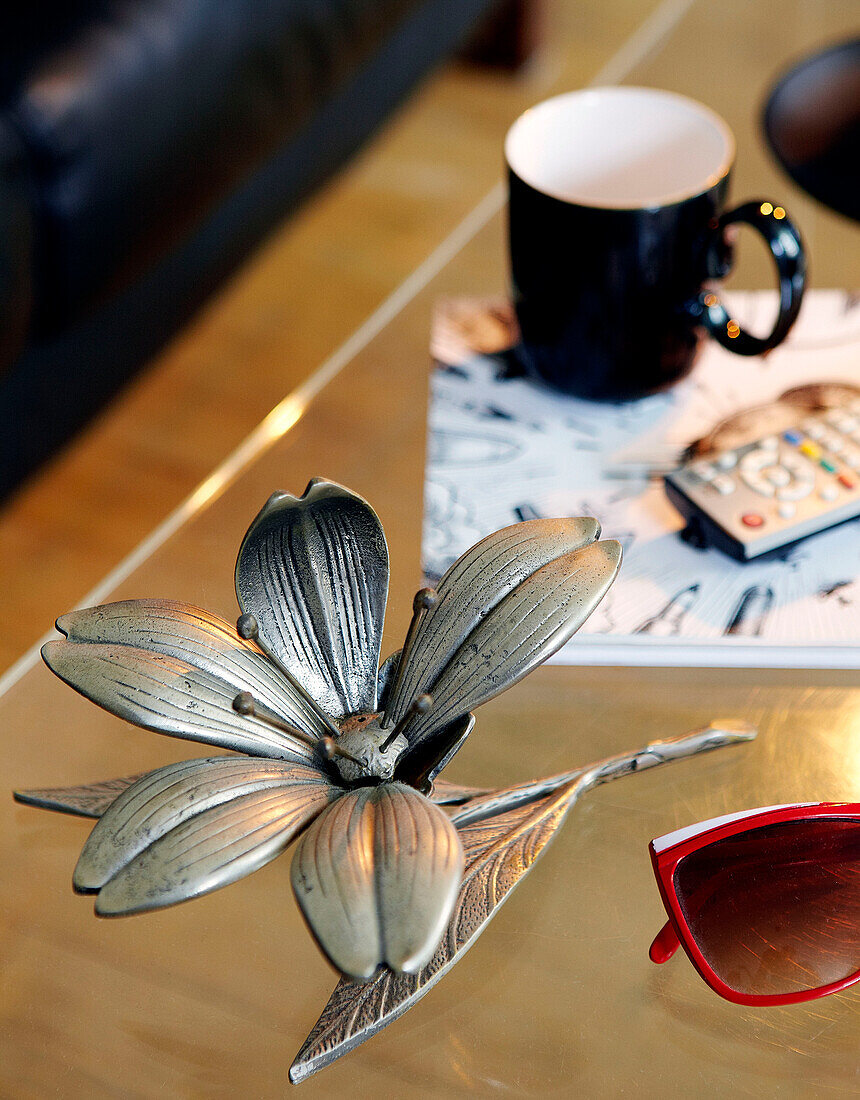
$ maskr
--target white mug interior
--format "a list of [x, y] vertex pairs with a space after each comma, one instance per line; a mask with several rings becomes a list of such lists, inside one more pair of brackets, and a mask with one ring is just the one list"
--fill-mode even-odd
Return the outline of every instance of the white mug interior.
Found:
[[735, 142], [729, 126], [708, 107], [675, 93], [640, 87], [601, 87], [564, 94], [542, 102], [520, 116], [508, 132], [505, 144], [506, 160], [513, 172], [533, 188], [562, 200], [592, 207], [615, 209], [654, 208], [679, 202], [707, 191], [728, 173], [734, 158]]

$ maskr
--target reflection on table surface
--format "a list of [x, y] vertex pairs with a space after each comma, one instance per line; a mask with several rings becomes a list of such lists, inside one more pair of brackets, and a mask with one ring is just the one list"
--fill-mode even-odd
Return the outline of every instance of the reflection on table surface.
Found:
[[[761, 729], [756, 742], [622, 780], [588, 796], [575, 810], [542, 860], [494, 919], [476, 946], [422, 1002], [378, 1037], [300, 1087], [309, 1095], [390, 1095], [403, 1088], [419, 1095], [702, 1095], [856, 1095], [860, 996], [857, 990], [790, 1008], [755, 1010], [724, 1003], [707, 989], [682, 956], [659, 968], [648, 962], [648, 945], [664, 919], [645, 849], [652, 836], [728, 811], [790, 801], [860, 800], [860, 689], [851, 673], [546, 668], [484, 708], [469, 742], [445, 777], [488, 787], [548, 775], [725, 717], [743, 717]], [[71, 873], [90, 824], [1, 801], [0, 1092], [14, 1096], [283, 1095], [288, 1068], [336, 980], [310, 940], [292, 900], [286, 860], [279, 860], [234, 886], [172, 910], [116, 921], [96, 921], [90, 900], [72, 895]], [[383, 653], [401, 643], [418, 580], [428, 327], [432, 303], [440, 294], [499, 293], [505, 285], [504, 218], [497, 215], [330, 383], [311, 399], [289, 398], [261, 429], [253, 461], [217, 475], [201, 488], [178, 531], [119, 584], [109, 597], [170, 596], [235, 618], [232, 570], [241, 535], [273, 488], [300, 492], [316, 474], [340, 481], [369, 498], [383, 520], [392, 555], [391, 594]], [[627, 79], [692, 93], [724, 114], [740, 138], [735, 197], [764, 192], [786, 200], [808, 239], [818, 285], [847, 283], [850, 261], [840, 252], [840, 221], [805, 199], [769, 165], [756, 130], [759, 95], [777, 69], [823, 34], [821, 5], [730, 2], [693, 5], [667, 39]], [[3, 787], [61, 785], [131, 774], [200, 753], [196, 746], [128, 727], [79, 698], [40, 666], [27, 673], [0, 699], [4, 736]], [[833, 4], [827, 14], [834, 37], [848, 28], [851, 5]], [[755, 264], [743, 276], [746, 285], [758, 285]]]

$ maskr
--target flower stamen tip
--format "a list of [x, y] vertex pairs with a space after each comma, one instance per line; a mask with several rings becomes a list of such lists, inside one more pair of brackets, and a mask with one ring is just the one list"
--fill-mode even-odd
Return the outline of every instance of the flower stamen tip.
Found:
[[438, 594], [433, 588], [425, 588], [418, 591], [415, 596], [413, 602], [413, 613], [417, 614], [422, 611], [432, 610], [438, 604], [439, 600]]
[[427, 714], [433, 706], [433, 698], [430, 694], [424, 693], [415, 698], [405, 713], [380, 748], [380, 753], [385, 753], [390, 746], [403, 731], [412, 718]]
[[255, 701], [253, 695], [248, 691], [241, 691], [234, 697], [232, 705], [234, 710], [241, 715], [252, 716], [255, 714]]
[[248, 613], [244, 613], [237, 618], [236, 628], [237, 632], [240, 637], [246, 640], [254, 640], [258, 637], [259, 631], [259, 626], [255, 617]]
[[410, 708], [410, 712], [412, 716], [418, 716], [428, 713], [433, 704], [433, 699], [431, 695], [426, 692], [416, 697]]

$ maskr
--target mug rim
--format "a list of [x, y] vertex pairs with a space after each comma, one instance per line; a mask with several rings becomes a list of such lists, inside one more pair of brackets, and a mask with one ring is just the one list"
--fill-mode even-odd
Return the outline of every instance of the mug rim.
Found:
[[[652, 211], [674, 206], [698, 197], [710, 191], [728, 176], [733, 166], [736, 154], [736, 140], [727, 122], [715, 111], [706, 105], [690, 97], [667, 90], [634, 85], [603, 85], [564, 92], [541, 101], [526, 110], [509, 126], [504, 143], [505, 161], [510, 172], [535, 192], [572, 206], [590, 209], [623, 212]], [[638, 203], [602, 201], [574, 197], [530, 180], [527, 174], [514, 166], [511, 150], [514, 141], [528, 119], [533, 119], [535, 114], [557, 109], [562, 103], [589, 98], [644, 99], [672, 101], [711, 124], [723, 140], [724, 148], [723, 156], [714, 172], [698, 185], [670, 192], [655, 201]]]

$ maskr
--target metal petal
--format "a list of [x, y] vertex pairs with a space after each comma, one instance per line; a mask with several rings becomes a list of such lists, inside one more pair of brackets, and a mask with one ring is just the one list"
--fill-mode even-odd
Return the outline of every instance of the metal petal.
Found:
[[381, 936], [373, 866], [373, 787], [364, 787], [349, 793], [320, 815], [300, 839], [292, 859], [291, 877], [296, 899], [320, 947], [338, 970], [355, 978], [366, 978], [373, 974], [382, 959]]
[[383, 961], [395, 972], [414, 973], [427, 963], [433, 954], [445, 929], [458, 893], [463, 870], [463, 850], [457, 831], [441, 810], [411, 787], [401, 784], [381, 784], [374, 792], [376, 812], [374, 846], [375, 869], [383, 944]]
[[433, 953], [445, 927], [458, 892], [463, 863], [462, 849], [457, 833], [446, 814], [412, 788], [400, 783], [386, 783], [351, 792], [322, 814], [300, 840], [293, 859], [292, 878], [297, 900], [323, 951], [340, 971], [354, 978], [368, 979], [382, 963], [399, 972], [411, 972], [421, 967]]
[[92, 831], [83, 849], [74, 874], [74, 886], [80, 890], [96, 890], [103, 886], [150, 845], [186, 821], [222, 804], [259, 791], [288, 788], [298, 798], [320, 808], [326, 804], [327, 777], [317, 769], [282, 761], [243, 757], [213, 757], [175, 763], [146, 774], [116, 798], [104, 813]]
[[234, 694], [247, 690], [259, 701], [290, 724], [316, 738], [331, 733], [323, 715], [254, 644], [239, 638], [235, 626], [204, 610], [174, 601], [159, 599], [140, 599], [123, 601], [71, 612], [58, 619], [56, 628], [72, 642], [114, 643], [175, 657], [222, 680], [234, 689]]
[[587, 618], [611, 585], [620, 565], [621, 545], [613, 540], [604, 540], [553, 560], [530, 575], [495, 605], [469, 634], [430, 689], [435, 703], [429, 712], [412, 720], [405, 731], [411, 747], [419, 743], [459, 715], [475, 708], [514, 684], [560, 648]]
[[180, 658], [142, 650], [126, 645], [63, 641], [47, 643], [42, 650], [42, 657], [54, 673], [89, 699], [125, 720], [154, 731], [257, 756], [286, 759], [301, 763], [312, 763], [317, 759], [314, 749], [252, 717], [236, 713], [232, 706], [236, 686], [204, 669], [197, 668]]
[[391, 654], [381, 663], [377, 678], [377, 706], [382, 709], [386, 704], [388, 692], [391, 690], [402, 653], [401, 649]]
[[[409, 746], [398, 760], [394, 778], [408, 784], [425, 793], [430, 785], [435, 790], [436, 778], [466, 741], [475, 724], [475, 715], [468, 713], [441, 727], [434, 730], [432, 738], [428, 738]], [[434, 795], [430, 795], [433, 801], [440, 801]]]
[[337, 795], [336, 789], [327, 784], [298, 783], [260, 789], [214, 806], [189, 818], [163, 835], [124, 866], [102, 888], [96, 900], [96, 912], [101, 915], [129, 914], [163, 907], [181, 902], [229, 884], [259, 868], [280, 854], [303, 828]]
[[379, 518], [362, 498], [331, 482], [315, 478], [300, 499], [283, 493], [273, 495], [250, 527], [240, 548], [236, 569], [236, 591], [242, 610], [257, 619], [260, 645], [301, 683], [317, 703], [332, 717], [376, 709], [376, 680], [388, 581], [388, 551]]
[[600, 524], [593, 517], [571, 519], [540, 519], [523, 522], [493, 533], [473, 546], [454, 563], [441, 579], [437, 590], [439, 602], [422, 620], [396, 692], [386, 706], [389, 717], [395, 723], [401, 719], [414, 699], [421, 693], [431, 692], [442, 670], [468, 636], [492, 608], [532, 574], [553, 560], [593, 543], [600, 536]]

